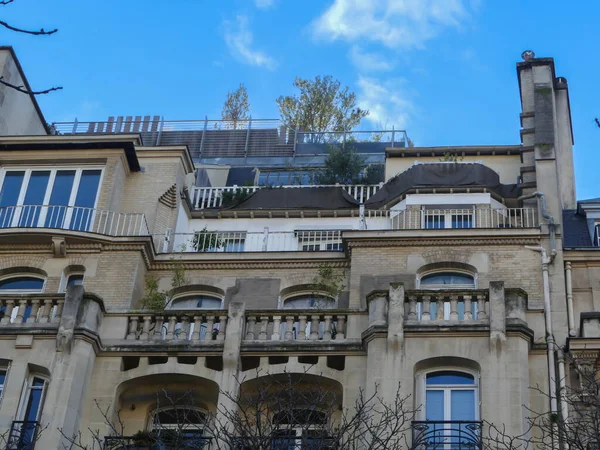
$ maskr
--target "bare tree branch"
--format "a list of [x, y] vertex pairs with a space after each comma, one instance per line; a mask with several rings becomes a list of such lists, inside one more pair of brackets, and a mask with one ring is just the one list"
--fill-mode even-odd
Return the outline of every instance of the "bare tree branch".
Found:
[[54, 29], [49, 31], [45, 31], [43, 28], [38, 31], [27, 30], [14, 27], [3, 21], [0, 21], [0, 25], [1, 25], [8, 29], [12, 31], [33, 35], [51, 35], [57, 32], [58, 30], [59, 29]]
[[600, 129], [600, 120], [597, 118], [593, 119], [595, 120], [595, 122]]
[[17, 86], [6, 81], [0, 75], [0, 84], [2, 84], [18, 91], [19, 92], [32, 95], [40, 95], [47, 94], [53, 91], [62, 90], [64, 87], [52, 87], [52, 88], [40, 91], [32, 91], [25, 89], [24, 85]]

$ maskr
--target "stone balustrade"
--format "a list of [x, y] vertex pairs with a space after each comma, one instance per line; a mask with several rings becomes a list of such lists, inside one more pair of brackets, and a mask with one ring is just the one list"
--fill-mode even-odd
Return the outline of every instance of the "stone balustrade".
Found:
[[454, 291], [450, 290], [446, 291], [428, 290], [415, 290], [406, 292], [405, 301], [405, 320], [408, 322], [430, 322], [435, 323], [444, 321], [461, 322], [488, 321], [490, 316], [489, 293], [487, 290]]
[[39, 324], [58, 324], [61, 318], [65, 299], [65, 294], [2, 294], [0, 297], [0, 326], [19, 326], [23, 324], [30, 324], [34, 323]]
[[194, 311], [167, 311], [159, 313], [143, 312], [128, 315], [128, 327], [126, 340], [149, 341], [188, 341], [192, 343], [214, 341], [224, 341], [226, 331], [228, 316], [227, 310], [204, 311], [198, 310]]
[[243, 338], [246, 341], [339, 341], [346, 339], [346, 327], [348, 312], [342, 312], [338, 310], [308, 310], [304, 311], [290, 310], [278, 310], [276, 311], [247, 311], [245, 331]]

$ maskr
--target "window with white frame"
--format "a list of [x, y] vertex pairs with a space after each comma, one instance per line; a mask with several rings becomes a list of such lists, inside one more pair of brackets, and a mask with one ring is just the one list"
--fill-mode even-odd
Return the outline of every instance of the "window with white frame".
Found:
[[452, 229], [473, 228], [474, 224], [475, 213], [474, 209], [465, 208], [453, 209], [440, 209], [428, 208], [422, 210], [422, 228], [427, 229], [441, 229], [448, 228]]
[[2, 400], [5, 385], [8, 374], [9, 366], [7, 363], [2, 363], [0, 360], [0, 402]]
[[308, 230], [304, 231], [295, 231], [298, 241], [300, 251], [343, 251], [343, 244], [340, 230]]
[[246, 239], [246, 232], [209, 231], [203, 231], [199, 232], [195, 232], [191, 245], [194, 250], [198, 252], [240, 252], [244, 251]]
[[81, 168], [50, 168], [29, 169], [18, 168], [0, 170], [0, 228], [23, 227], [65, 228], [75, 230], [89, 230], [93, 221], [93, 211], [96, 206], [102, 172], [102, 168], [97, 167]]
[[[284, 310], [309, 310], [330, 309], [335, 308], [337, 303], [335, 299], [327, 294], [311, 293], [298, 293], [284, 299], [282, 306]], [[325, 330], [325, 323], [319, 320], [318, 333], [319, 340], [323, 338]], [[300, 326], [299, 322], [294, 322], [292, 331], [294, 339], [296, 339], [300, 330]], [[305, 332], [306, 338], [309, 340], [313, 322], [309, 320], [306, 325]], [[282, 322], [280, 331], [281, 337], [285, 335], [287, 324]], [[332, 322], [332, 333], [336, 334], [336, 322]]]
[[[42, 293], [45, 285], [45, 279], [41, 277], [28, 274], [14, 274], [7, 277], [0, 279], [0, 295]], [[20, 306], [16, 305], [12, 310], [10, 321], [12, 324], [17, 318]], [[26, 322], [30, 315], [32, 307], [31, 306], [27, 306], [23, 315], [23, 323]], [[6, 313], [6, 306], [0, 306], [0, 321]]]
[[199, 408], [182, 406], [176, 407], [161, 408], [154, 411], [150, 421], [151, 429], [156, 437], [156, 449], [165, 450], [172, 448], [185, 449], [201, 449], [208, 445], [209, 439], [205, 434], [205, 430], [207, 419], [207, 415], [205, 411]]
[[322, 449], [328, 448], [329, 437], [324, 434], [328, 420], [326, 413], [312, 409], [301, 409], [299, 408], [288, 411], [284, 411], [274, 415], [273, 422], [274, 428], [271, 449], [276, 450], [305, 450], [317, 448]]
[[22, 393], [19, 407], [17, 428], [13, 427], [11, 434], [12, 439], [19, 442], [22, 446], [17, 448], [29, 449], [33, 447], [38, 437], [40, 431], [39, 424], [43, 408], [48, 381], [46, 377], [36, 374], [31, 374], [27, 380]]
[[593, 242], [593, 246], [598, 247], [600, 247], [600, 223], [596, 223], [594, 227], [594, 233]]
[[[223, 299], [213, 294], [199, 293], [189, 293], [171, 299], [167, 309], [180, 310], [218, 310], [223, 308]], [[208, 331], [206, 323], [200, 323], [199, 339], [203, 341]], [[220, 323], [214, 323], [211, 331], [209, 332], [213, 334], [213, 340], [219, 332], [220, 327]], [[177, 336], [181, 331], [183, 324], [179, 321], [175, 327], [174, 332]], [[196, 325], [193, 321], [189, 326], [188, 336], [190, 336], [194, 331]], [[163, 334], [166, 338], [166, 329], [163, 329]]]
[[458, 448], [457, 444], [469, 441], [477, 442], [480, 438], [480, 428], [476, 422], [479, 421], [479, 375], [474, 371], [450, 367], [448, 368], [439, 368], [418, 374], [418, 396], [421, 403], [420, 417], [425, 423], [419, 427], [421, 435], [416, 436], [416, 440], [426, 442], [435, 448], [444, 449], [451, 449]]
[[[418, 288], [425, 290], [429, 289], [434, 290], [468, 290], [476, 288], [476, 276], [472, 273], [466, 271], [450, 270], [444, 270], [442, 271], [434, 271], [422, 273], [417, 276], [417, 284]], [[430, 302], [430, 316], [431, 320], [450, 320], [451, 312], [451, 303], [449, 297], [442, 301]], [[464, 320], [465, 314], [465, 301], [460, 297], [457, 302], [457, 308], [458, 320]], [[477, 318], [478, 314], [477, 301], [471, 302], [471, 317]], [[420, 300], [416, 306], [417, 321], [422, 319], [422, 303]], [[443, 306], [438, 310], [438, 305]]]
[[84, 281], [84, 273], [70, 273], [63, 277], [62, 283], [61, 292], [66, 292], [69, 287], [74, 286], [79, 286], [83, 285]]

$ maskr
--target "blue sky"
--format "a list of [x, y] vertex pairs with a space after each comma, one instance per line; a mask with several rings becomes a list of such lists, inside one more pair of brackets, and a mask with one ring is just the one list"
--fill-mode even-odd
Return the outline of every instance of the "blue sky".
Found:
[[520, 106], [515, 65], [524, 49], [533, 49], [538, 57], [554, 56], [558, 75], [568, 78], [575, 136], [575, 157], [578, 199], [599, 196], [596, 153], [600, 139], [600, 130], [592, 121], [600, 112], [597, 86], [600, 70], [598, 55], [600, 2], [589, 0], [570, 2], [554, 0], [188, 0], [80, 0], [18, 0], [0, 10], [3, 19], [16, 26], [60, 29], [54, 36], [31, 37], [0, 30], [0, 44], [13, 45], [33, 88], [40, 89], [61, 84], [65, 90], [38, 98], [47, 121], [104, 120], [111, 115], [161, 115], [170, 120], [218, 118], [227, 92], [243, 82], [248, 88], [253, 118], [277, 118], [276, 97], [293, 93], [294, 76], [334, 75], [355, 91], [361, 104], [372, 112], [362, 128], [404, 127], [417, 146], [438, 145], [519, 144], [519, 118]]

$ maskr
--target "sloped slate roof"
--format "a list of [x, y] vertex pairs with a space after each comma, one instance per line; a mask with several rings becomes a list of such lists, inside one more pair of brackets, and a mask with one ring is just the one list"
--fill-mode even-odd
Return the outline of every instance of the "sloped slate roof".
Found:
[[238, 205], [225, 209], [232, 210], [281, 210], [296, 209], [319, 210], [356, 209], [359, 205], [358, 201], [351, 196], [341, 187], [300, 187], [296, 188], [264, 188], [257, 191]]
[[499, 176], [496, 172], [488, 167], [478, 163], [435, 163], [431, 164], [417, 164], [392, 178], [373, 196], [364, 204], [370, 208], [380, 208], [397, 198], [407, 191], [414, 188], [435, 187], [461, 187], [472, 186], [485, 187], [504, 198], [517, 198], [519, 189], [516, 184], [505, 185], [500, 183]]
[[584, 215], [578, 213], [577, 210], [563, 210], [563, 232], [562, 230], [563, 246], [566, 248], [572, 248], [593, 247], [586, 219]]
[[578, 204], [591, 204], [600, 203], [600, 197], [596, 198], [595, 198], [578, 201]]

